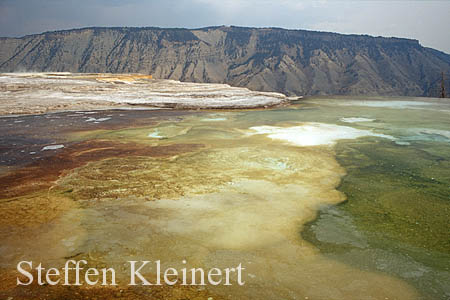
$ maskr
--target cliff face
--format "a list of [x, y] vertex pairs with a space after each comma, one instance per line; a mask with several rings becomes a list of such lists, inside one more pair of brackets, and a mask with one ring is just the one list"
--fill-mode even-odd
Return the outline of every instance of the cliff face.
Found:
[[[26, 71], [108, 72], [121, 73], [135, 72], [152, 74], [156, 78], [174, 79], [183, 81], [224, 83], [262, 91], [276, 91], [288, 94], [307, 95], [325, 94], [439, 96], [442, 71], [450, 75], [450, 55], [422, 46], [414, 40], [351, 35], [271, 28], [263, 29], [232, 27], [213, 27], [194, 30], [149, 28], [91, 28], [52, 32], [18, 38], [0, 38], [0, 72]], [[447, 74], [447, 90], [450, 90], [450, 78]]]

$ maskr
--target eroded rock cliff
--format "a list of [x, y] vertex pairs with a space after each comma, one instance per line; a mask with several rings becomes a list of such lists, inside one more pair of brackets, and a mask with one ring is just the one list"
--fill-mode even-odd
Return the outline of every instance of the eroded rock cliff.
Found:
[[118, 73], [136, 72], [152, 74], [154, 78], [174, 79], [183, 81], [225, 83], [235, 86], [247, 87], [254, 90], [283, 92], [287, 94], [306, 95], [328, 94], [373, 95], [439, 96], [441, 72], [450, 74], [450, 55], [422, 46], [415, 40], [352, 35], [273, 28], [211, 27], [199, 29], [124, 28], [90, 28], [51, 32], [19, 38], [0, 38], [0, 72], [25, 71], [107, 72]]

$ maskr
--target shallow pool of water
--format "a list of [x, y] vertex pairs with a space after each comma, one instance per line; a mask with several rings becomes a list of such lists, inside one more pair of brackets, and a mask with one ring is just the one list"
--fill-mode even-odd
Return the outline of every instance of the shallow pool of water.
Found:
[[[126, 260], [161, 260], [163, 266], [182, 267], [185, 259], [189, 267], [223, 268], [242, 264], [245, 268], [245, 286], [206, 286], [213, 294], [234, 299], [442, 299], [449, 297], [450, 251], [449, 238], [450, 190], [450, 102], [434, 100], [344, 99], [316, 99], [307, 99], [296, 106], [267, 110], [207, 112], [156, 112], [110, 111], [98, 112], [94, 118], [103, 122], [85, 122], [94, 115], [66, 113], [35, 117], [0, 118], [0, 125], [7, 145], [1, 154], [5, 167], [0, 175], [3, 186], [0, 232], [2, 240], [0, 267], [3, 272], [14, 269], [16, 262], [25, 258], [59, 265], [68, 257], [88, 260], [90, 265], [114, 267], [124, 279], [127, 275]], [[48, 177], [29, 175], [49, 167]], [[25, 209], [29, 213], [18, 216], [16, 211]]]

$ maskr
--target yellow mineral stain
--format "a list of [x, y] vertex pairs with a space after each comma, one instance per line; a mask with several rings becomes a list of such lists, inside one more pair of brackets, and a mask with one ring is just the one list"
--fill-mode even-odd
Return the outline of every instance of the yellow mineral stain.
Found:
[[[230, 142], [217, 141], [204, 150], [172, 159], [138, 158], [112, 159], [90, 164], [73, 172], [59, 181], [60, 189], [74, 188], [73, 195], [87, 208], [84, 212], [84, 225], [93, 243], [87, 243], [77, 250], [84, 252], [95, 251], [97, 258], [107, 265], [115, 265], [120, 269], [120, 262], [127, 258], [139, 260], [161, 260], [164, 267], [175, 266], [182, 268], [181, 260], [187, 259], [190, 267], [223, 268], [243, 264], [246, 269], [246, 286], [208, 287], [214, 293], [235, 299], [291, 299], [294, 295], [311, 299], [416, 299], [416, 291], [402, 281], [383, 274], [365, 272], [323, 257], [310, 245], [300, 238], [302, 225], [313, 219], [319, 205], [339, 203], [346, 198], [335, 189], [345, 172], [335, 160], [331, 146], [299, 147], [271, 143], [268, 137], [242, 135], [240, 139]], [[96, 198], [91, 193], [87, 186], [94, 187]], [[268, 142], [261, 147], [263, 141]]]
[[[152, 141], [164, 145], [193, 142], [206, 146], [181, 155], [110, 157], [97, 161], [92, 161], [61, 176], [47, 193], [50, 198], [62, 197], [76, 205], [54, 220], [52, 231], [39, 235], [39, 246], [33, 255], [49, 261], [75, 255], [89, 259], [93, 264], [114, 267], [121, 278], [128, 278], [128, 271], [123, 264], [128, 260], [161, 260], [163, 267], [184, 267], [181, 260], [188, 260], [187, 267], [220, 268], [234, 267], [241, 263], [245, 267], [244, 286], [206, 286], [207, 290], [225, 298], [240, 299], [416, 299], [418, 295], [414, 289], [402, 281], [387, 275], [363, 271], [323, 257], [316, 249], [301, 238], [300, 233], [303, 225], [314, 218], [319, 205], [336, 204], [346, 199], [336, 188], [345, 172], [336, 161], [332, 145], [299, 146], [276, 142], [264, 134], [248, 135], [249, 130], [236, 130], [230, 127], [216, 128], [201, 121], [202, 116], [197, 121], [191, 117], [183, 130], [181, 125], [160, 124], [161, 132], [165, 125], [171, 133], [166, 139]], [[139, 138], [150, 140], [154, 127], [127, 134], [126, 130], [117, 135], [111, 132], [112, 139], [121, 138], [124, 144], [128, 138], [134, 141]], [[44, 252], [45, 246], [58, 245], [50, 248], [54, 250]], [[25, 257], [29, 251], [23, 247], [22, 253]], [[19, 258], [11, 257], [11, 264]], [[31, 243], [31, 239], [22, 245]]]
[[[97, 81], [102, 82], [115, 83], [119, 82], [120, 83], [135, 83], [140, 81], [141, 80], [147, 80], [152, 79], [152, 75], [138, 74], [111, 74], [104, 73], [100, 74], [97, 74], [93, 75]], [[85, 78], [89, 78], [91, 77], [87, 77]]]

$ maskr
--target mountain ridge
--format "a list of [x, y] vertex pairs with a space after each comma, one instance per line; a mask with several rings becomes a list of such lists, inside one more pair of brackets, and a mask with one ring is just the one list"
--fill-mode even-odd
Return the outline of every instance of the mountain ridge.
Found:
[[[53, 31], [14, 38], [0, 37], [0, 72], [10, 72], [24, 70], [45, 71], [136, 73], [146, 73], [158, 78], [197, 82], [225, 83], [257, 90], [281, 92], [290, 95], [377, 95], [400, 96], [438, 96], [442, 71], [450, 78], [450, 55], [438, 50], [421, 46], [418, 40], [393, 37], [376, 37], [372, 36], [268, 27], [262, 28], [227, 26], [214, 26], [195, 29], [147, 27], [92, 27]], [[448, 79], [445, 86], [450, 90]]]
[[[308, 33], [327, 34], [339, 36], [356, 37], [365, 37], [374, 38], [402, 40], [420, 44], [419, 40], [416, 39], [399, 37], [375, 36], [367, 34], [354, 34], [340, 33], [328, 31], [323, 31], [300, 29], [296, 29], [277, 27], [250, 27], [229, 25], [231, 26], [223, 25], [219, 25], [215, 26], [211, 26], [194, 28], [172, 27], [145, 26], [143, 27], [121, 26], [92, 26], [67, 29], [45, 31], [40, 33], [29, 34], [17, 37], [4, 37], [0, 36], [0, 39], [19, 39], [49, 34], [60, 33], [75, 32], [77, 31], [92, 30], [163, 30], [168, 31], [173, 30], [196, 31], [200, 30], [223, 29], [223, 30], [230, 29], [260, 30], [277, 30]], [[428, 48], [447, 54], [443, 51], [428, 47], [423, 48]]]

